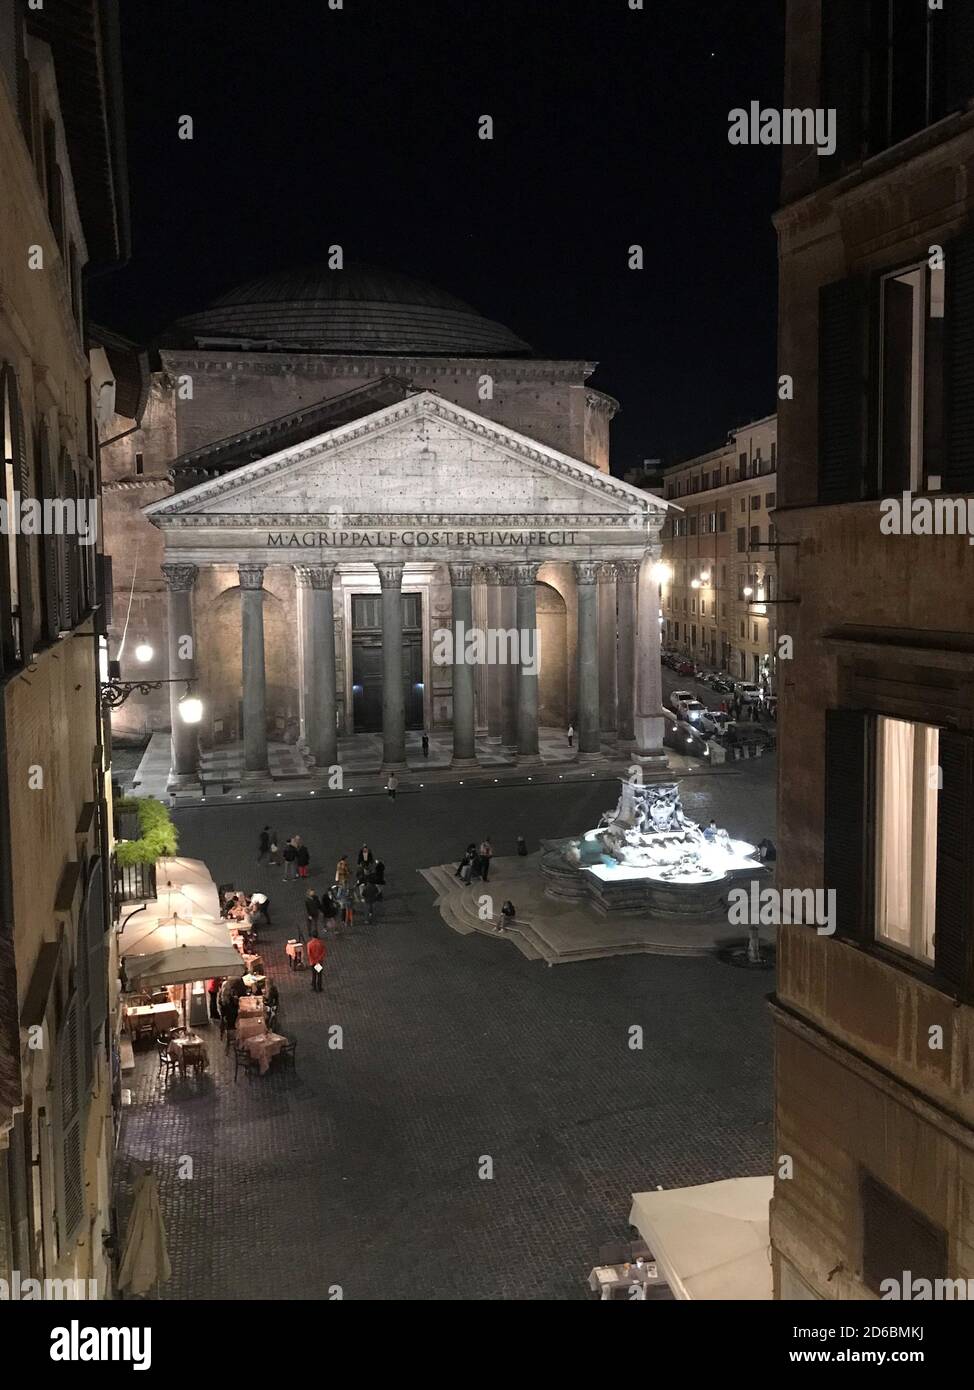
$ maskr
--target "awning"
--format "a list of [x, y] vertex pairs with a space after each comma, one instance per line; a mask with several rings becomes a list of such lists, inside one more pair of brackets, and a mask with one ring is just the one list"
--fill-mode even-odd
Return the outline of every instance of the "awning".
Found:
[[140, 913], [127, 920], [119, 936], [118, 942], [120, 955], [127, 962], [139, 957], [173, 950], [182, 947], [212, 947], [221, 948], [230, 945], [226, 923], [203, 914], [182, 916], [178, 913], [162, 918]]
[[773, 1191], [772, 1176], [733, 1179], [688, 1188], [634, 1193], [629, 1220], [649, 1246], [675, 1297], [682, 1300], [772, 1300], [772, 1277], [769, 1229], [769, 1206]]
[[124, 963], [125, 977], [130, 990], [146, 987], [158, 987], [192, 982], [198, 979], [242, 976], [246, 967], [239, 953], [230, 946], [182, 946], [147, 955], [126, 956]]

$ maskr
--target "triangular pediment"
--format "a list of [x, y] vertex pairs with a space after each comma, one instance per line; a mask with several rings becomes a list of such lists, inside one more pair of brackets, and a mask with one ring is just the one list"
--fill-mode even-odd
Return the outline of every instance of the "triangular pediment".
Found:
[[305, 518], [365, 514], [375, 517], [436, 513], [474, 518], [514, 513], [628, 519], [630, 525], [668, 508], [663, 500], [434, 394], [425, 391], [150, 505], [144, 512], [154, 523], [163, 527], [199, 524], [204, 517], [224, 525], [268, 516]]

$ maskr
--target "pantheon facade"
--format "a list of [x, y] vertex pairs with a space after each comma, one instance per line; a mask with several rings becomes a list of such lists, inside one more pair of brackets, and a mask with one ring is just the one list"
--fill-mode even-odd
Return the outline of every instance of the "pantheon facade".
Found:
[[[659, 591], [653, 571], [666, 504], [608, 473], [608, 425], [617, 403], [586, 385], [594, 363], [537, 357], [518, 337], [449, 296], [404, 277], [362, 269], [293, 272], [247, 285], [172, 328], [156, 351], [141, 419], [119, 422], [103, 463], [105, 540], [114, 568], [113, 648], [125, 679], [190, 680], [205, 705], [202, 725], [186, 725], [175, 716], [182, 684], [121, 707], [116, 734], [172, 729], [174, 786], [196, 781], [201, 750], [237, 746], [245, 778], [267, 776], [269, 745], [292, 742], [312, 769], [336, 764], [339, 736], [372, 732], [385, 769], [406, 767], [406, 731], [451, 732], [455, 766], [474, 766], [478, 739], [488, 739], [519, 762], [539, 759], [539, 729], [575, 727], [580, 758], [596, 758], [607, 743], [660, 762]], [[135, 667], [135, 648], [154, 652], [147, 666]], [[470, 634], [485, 634], [487, 654], [471, 646]]]

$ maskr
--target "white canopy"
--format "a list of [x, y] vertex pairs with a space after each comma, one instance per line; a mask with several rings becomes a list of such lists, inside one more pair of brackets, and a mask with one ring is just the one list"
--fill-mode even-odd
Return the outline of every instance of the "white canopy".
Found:
[[144, 911], [147, 916], [170, 917], [175, 913], [188, 917], [200, 914], [216, 918], [221, 914], [218, 891], [205, 862], [181, 856], [160, 859], [156, 866], [157, 897], [146, 901]]
[[195, 914], [191, 917], [175, 913], [164, 918], [139, 913], [126, 920], [119, 938], [119, 950], [124, 959], [153, 954], [181, 947], [225, 947], [229, 945], [226, 923], [204, 914]]
[[763, 1176], [727, 1180], [688, 1188], [634, 1193], [629, 1220], [649, 1246], [675, 1297], [682, 1300], [772, 1300], [772, 1277], [769, 1229], [769, 1205], [773, 1192], [773, 1177]]
[[241, 977], [247, 969], [239, 953], [229, 945], [217, 946], [179, 946], [151, 954], [126, 956], [124, 966], [126, 979], [130, 989], [190, 983], [198, 979], [218, 977]]

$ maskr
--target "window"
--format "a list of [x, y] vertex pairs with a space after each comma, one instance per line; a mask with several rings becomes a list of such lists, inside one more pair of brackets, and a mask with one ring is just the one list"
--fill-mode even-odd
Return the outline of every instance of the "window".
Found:
[[932, 7], [920, 0], [873, 0], [869, 7], [868, 59], [869, 89], [868, 141], [870, 150], [880, 150], [894, 144], [921, 129], [935, 118], [932, 79], [939, 55], [933, 49]]
[[761, 501], [760, 493], [756, 495], [752, 495], [750, 499], [750, 510], [756, 510], [760, 509]]
[[745, 553], [747, 549], [746, 536], [746, 529], [742, 527], [737, 529], [737, 553]]
[[716, 488], [720, 486], [721, 478], [721, 472], [719, 468], [712, 472], [712, 486]]
[[769, 545], [775, 545], [776, 529], [773, 524], [769, 524], [768, 531], [768, 541]]
[[697, 515], [692, 515], [689, 519], [689, 535], [692, 537], [697, 535]]
[[743, 452], [739, 454], [738, 466], [740, 478], [746, 476], [748, 458], [747, 460], [747, 453]]
[[879, 716], [876, 725], [876, 825], [875, 938], [925, 963], [933, 964], [936, 905], [937, 825], [939, 765], [939, 730], [935, 727]]
[[53, 120], [46, 118], [44, 122], [44, 153], [47, 209], [49, 218], [58, 246], [63, 252], [64, 242], [64, 225], [63, 184], [61, 172], [56, 160], [56, 129]]
[[876, 1294], [883, 1293], [883, 1280], [894, 1279], [900, 1285], [907, 1270], [914, 1279], [922, 1278], [932, 1281], [948, 1278], [947, 1233], [867, 1172], [862, 1172], [860, 1184], [863, 1239], [862, 1266], [864, 1284]]
[[706, 616], [706, 600], [701, 599], [700, 603], [700, 607], [701, 617]]
[[141, 476], [144, 474], [144, 456], [142, 452], [136, 452], [135, 457], [135, 467], [136, 475]]
[[[721, 602], [721, 618], [726, 620], [727, 614], [727, 606], [726, 602]], [[724, 640], [726, 641], [726, 637]]]
[[771, 466], [773, 471], [776, 467], [777, 453], [777, 447], [776, 442], [771, 442]]
[[727, 567], [725, 563], [721, 567], [721, 581], [722, 587], [726, 587], [727, 581]]
[[717, 512], [710, 512], [708, 519], [708, 532], [711, 534], [715, 534], [717, 530]]
[[745, 640], [746, 636], [746, 628], [743, 619], [740, 623], [740, 638]]
[[719, 530], [722, 534], [727, 531], [727, 512], [722, 510], [719, 514]]
[[747, 500], [745, 497], [741, 497], [739, 503], [739, 511], [744, 513], [747, 509]]
[[881, 279], [880, 314], [881, 367], [880, 372], [880, 470], [882, 490], [899, 491], [923, 487], [926, 472], [940, 473], [939, 461], [925, 468], [925, 425], [931, 436], [929, 443], [935, 458], [939, 457], [943, 355], [944, 272], [923, 264], [885, 276]]
[[759, 640], [758, 633], [758, 629], [757, 624], [752, 624], [752, 640], [756, 645]]
[[765, 505], [766, 509], [771, 510], [775, 508], [776, 504], [776, 492], [771, 492], [765, 495]]

